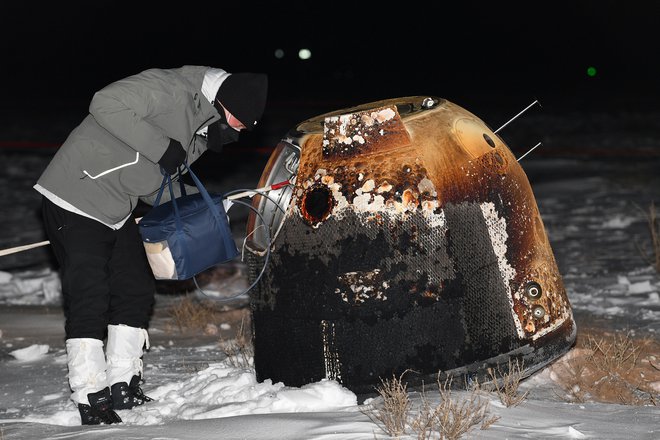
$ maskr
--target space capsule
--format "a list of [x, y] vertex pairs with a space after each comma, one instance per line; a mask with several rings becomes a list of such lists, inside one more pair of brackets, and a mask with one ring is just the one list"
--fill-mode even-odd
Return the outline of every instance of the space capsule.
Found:
[[297, 387], [328, 378], [359, 394], [371, 394], [383, 379], [403, 376], [411, 387], [452, 376], [454, 384], [489, 381], [488, 369], [505, 373], [514, 360], [526, 377], [564, 354], [575, 342], [576, 327], [567, 295], [529, 181], [507, 144], [478, 117], [448, 100], [432, 96], [411, 96], [372, 102], [323, 114], [300, 123], [281, 139], [262, 173], [260, 187], [290, 179], [292, 185], [255, 197], [248, 220], [245, 250], [250, 281], [256, 283], [250, 297], [256, 377]]

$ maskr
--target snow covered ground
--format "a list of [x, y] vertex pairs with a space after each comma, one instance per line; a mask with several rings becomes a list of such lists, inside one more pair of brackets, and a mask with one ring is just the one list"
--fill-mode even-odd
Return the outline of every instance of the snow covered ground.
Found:
[[[234, 341], [247, 311], [245, 298], [218, 305], [218, 321], [199, 330], [178, 328], [171, 314], [172, 307], [180, 302], [181, 295], [163, 290], [159, 294], [150, 334], [152, 348], [145, 356], [145, 392], [156, 401], [130, 411], [119, 411], [123, 425], [80, 427], [78, 412], [68, 398], [59, 280], [46, 247], [0, 258], [0, 440], [97, 438], [138, 439], [383, 439], [389, 437], [370, 409], [381, 404], [380, 396], [359, 403], [357, 397], [334, 381], [323, 381], [292, 389], [279, 383], [257, 382], [253, 371], [244, 359], [226, 357], [227, 347]], [[488, 414], [497, 418], [488, 429], [473, 428], [464, 438], [497, 439], [660, 439], [660, 275], [651, 265], [650, 235], [646, 215], [652, 200], [660, 206], [660, 161], [657, 156], [637, 161], [531, 158], [521, 162], [531, 182], [576, 318], [579, 334], [625, 334], [646, 345], [638, 360], [644, 386], [635, 405], [623, 400], [606, 401], [593, 393], [581, 393], [578, 384], [567, 384], [555, 363], [521, 382], [520, 392], [529, 392], [521, 404], [509, 408], [502, 404], [495, 393], [484, 393], [481, 397], [488, 405]], [[49, 159], [49, 155], [0, 152], [1, 216], [0, 249], [44, 240], [38, 214], [39, 196], [30, 188]], [[258, 164], [237, 167], [232, 178], [207, 182], [209, 190], [255, 186], [262, 169]], [[236, 264], [231, 284], [207, 290], [215, 298], [245, 286], [241, 264]], [[409, 392], [414, 408], [424, 402], [419, 392]], [[457, 401], [470, 397], [469, 392], [453, 391], [451, 397]], [[439, 391], [430, 389], [425, 399], [439, 399]], [[422, 438], [409, 428], [403, 439]], [[567, 354], [569, 361], [585, 348], [577, 348]], [[234, 225], [239, 237], [242, 226], [238, 220]]]

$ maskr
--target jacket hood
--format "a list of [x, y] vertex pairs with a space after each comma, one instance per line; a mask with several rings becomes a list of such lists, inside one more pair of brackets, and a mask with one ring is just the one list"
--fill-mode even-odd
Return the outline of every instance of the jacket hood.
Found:
[[222, 69], [216, 68], [209, 68], [206, 72], [203, 80], [202, 87], [202, 93], [209, 103], [213, 104], [217, 93], [219, 89], [222, 84], [231, 74]]

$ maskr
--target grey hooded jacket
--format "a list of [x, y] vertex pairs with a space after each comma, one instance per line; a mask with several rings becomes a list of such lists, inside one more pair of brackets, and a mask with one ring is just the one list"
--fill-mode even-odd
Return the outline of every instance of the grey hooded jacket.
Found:
[[95, 93], [89, 107], [90, 114], [70, 134], [40, 177], [35, 188], [40, 186], [85, 213], [107, 224], [115, 224], [126, 218], [135, 208], [139, 199], [151, 204], [163, 180], [158, 162], [168, 147], [170, 138], [179, 141], [187, 152], [187, 163], [191, 164], [207, 150], [205, 138], [196, 134], [199, 130], [220, 119], [220, 115], [201, 92], [205, 73], [210, 68], [203, 66], [184, 66], [176, 69], [151, 69], [115, 82]]

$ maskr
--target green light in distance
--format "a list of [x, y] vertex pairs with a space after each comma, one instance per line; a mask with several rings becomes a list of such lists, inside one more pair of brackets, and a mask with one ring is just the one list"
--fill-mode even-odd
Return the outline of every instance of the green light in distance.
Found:
[[587, 75], [590, 77], [595, 77], [597, 72], [595, 67], [591, 66], [590, 65], [587, 69]]

